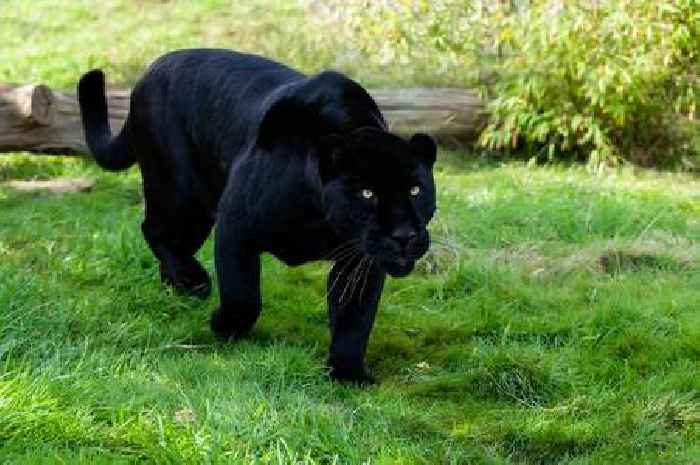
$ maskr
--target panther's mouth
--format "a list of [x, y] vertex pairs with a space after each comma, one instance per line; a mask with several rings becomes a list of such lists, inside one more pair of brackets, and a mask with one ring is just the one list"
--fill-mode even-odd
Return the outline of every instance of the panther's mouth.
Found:
[[413, 269], [415, 265], [415, 260], [405, 257], [399, 257], [394, 259], [382, 260], [380, 261], [380, 265], [384, 270], [388, 274], [393, 277], [404, 277], [408, 275]]
[[378, 266], [389, 275], [393, 277], [404, 277], [411, 273], [415, 267], [416, 262], [427, 252], [430, 244], [429, 237], [427, 231], [423, 230], [415, 239], [407, 242], [400, 242], [384, 237], [369, 237], [364, 243], [362, 247], [363, 252], [366, 256], [371, 257]]

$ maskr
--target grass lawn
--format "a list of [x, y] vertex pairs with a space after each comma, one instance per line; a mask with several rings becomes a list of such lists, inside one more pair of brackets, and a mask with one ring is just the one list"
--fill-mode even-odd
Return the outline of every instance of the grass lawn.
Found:
[[[438, 214], [431, 228], [437, 242], [416, 273], [404, 280], [389, 279], [369, 348], [369, 365], [382, 383], [364, 390], [327, 381], [323, 364], [329, 337], [324, 304], [326, 264], [289, 268], [266, 256], [263, 267], [264, 312], [250, 339], [227, 345], [216, 342], [207, 325], [218, 296], [203, 301], [176, 295], [159, 285], [157, 266], [139, 231], [143, 208], [138, 170], [108, 175], [83, 159], [18, 155], [0, 156], [0, 180], [63, 176], [91, 176], [98, 182], [92, 192], [62, 195], [19, 193], [0, 186], [0, 464], [250, 464], [699, 464], [700, 453], [700, 180], [691, 176], [626, 170], [593, 175], [578, 167], [528, 167], [519, 163], [493, 164], [470, 162], [465, 153], [443, 152], [437, 164]], [[310, 71], [336, 64], [369, 85], [386, 85], [390, 76], [346, 61], [328, 44], [299, 33], [304, 17], [294, 2], [152, 1], [85, 1], [6, 1], [0, 4], [0, 40], [4, 45], [0, 82], [40, 81], [70, 89], [80, 73], [92, 66], [105, 66], [112, 84], [128, 85], [148, 61], [167, 49], [195, 45], [218, 45], [262, 52]], [[199, 253], [203, 264], [213, 272], [212, 241]], [[286, 35], [300, 39], [286, 47]]]

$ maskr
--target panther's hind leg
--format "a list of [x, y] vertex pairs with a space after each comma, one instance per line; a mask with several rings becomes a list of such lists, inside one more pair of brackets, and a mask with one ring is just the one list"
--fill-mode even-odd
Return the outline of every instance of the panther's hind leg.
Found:
[[200, 297], [207, 297], [211, 290], [210, 276], [194, 256], [209, 235], [215, 221], [212, 209], [206, 206], [207, 202], [195, 191], [194, 186], [201, 182], [191, 164], [191, 158], [182, 142], [172, 141], [168, 144], [154, 143], [152, 137], [142, 137], [142, 147], [146, 148], [146, 154], [139, 159], [144, 186], [145, 206], [145, 219], [142, 225], [143, 234], [149, 246], [160, 262], [160, 272], [163, 283], [172, 286], [177, 290]]
[[142, 229], [145, 239], [160, 262], [160, 273], [162, 282], [173, 287], [179, 291], [201, 297], [207, 297], [211, 290], [211, 281], [207, 272], [193, 256], [206, 239], [213, 225], [214, 220], [194, 211], [180, 211], [179, 215], [172, 211], [152, 212], [157, 209], [161, 211], [160, 207], [148, 207], [147, 199], [146, 218], [142, 225]]
[[129, 150], [138, 162], [142, 178], [145, 201], [145, 219], [142, 225], [142, 231], [146, 241], [159, 261], [162, 281], [182, 291], [204, 297], [210, 293], [211, 281], [208, 274], [194, 256], [209, 234], [214, 223], [215, 195], [207, 190], [212, 184], [196, 163], [205, 163], [207, 159], [194, 152], [182, 120], [175, 117], [175, 113], [169, 109], [168, 87], [158, 80], [152, 80], [135, 85], [131, 98], [129, 134]]

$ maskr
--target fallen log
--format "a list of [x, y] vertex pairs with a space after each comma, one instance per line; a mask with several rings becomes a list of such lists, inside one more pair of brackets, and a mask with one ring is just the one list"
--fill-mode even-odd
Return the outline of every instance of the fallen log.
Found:
[[[39, 153], [58, 154], [89, 153], [84, 140], [79, 108], [74, 94], [53, 91], [45, 85], [28, 85], [24, 86], [0, 86], [0, 152], [23, 151]], [[129, 98], [129, 91], [109, 91], [108, 98], [110, 124], [115, 131], [121, 128], [128, 112]]]
[[476, 139], [485, 122], [486, 116], [484, 103], [475, 90], [450, 88], [410, 88], [408, 89], [374, 89], [369, 91], [379, 106], [391, 130], [399, 134], [409, 136], [417, 132], [428, 133], [444, 144], [469, 143]]
[[[37, 153], [62, 154], [89, 153], [84, 140], [79, 110], [75, 94], [54, 91], [43, 84], [19, 86], [0, 85], [0, 152], [25, 151]], [[484, 120], [484, 104], [473, 90], [440, 88], [442, 89], [385, 89], [369, 90], [384, 114], [391, 129], [400, 134], [407, 135], [417, 132], [425, 132], [434, 136], [442, 143], [467, 143], [473, 141]], [[129, 90], [110, 90], [107, 94], [110, 124], [114, 133], [120, 129], [128, 113]]]

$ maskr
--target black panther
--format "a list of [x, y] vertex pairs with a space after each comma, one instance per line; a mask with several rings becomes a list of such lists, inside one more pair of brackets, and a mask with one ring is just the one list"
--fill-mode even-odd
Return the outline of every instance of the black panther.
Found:
[[322, 259], [334, 262], [327, 282], [331, 340], [328, 363], [332, 377], [361, 383], [373, 381], [364, 366], [364, 356], [386, 275], [401, 277], [411, 272], [417, 259], [428, 250], [430, 240], [426, 226], [435, 212], [435, 188], [432, 170], [436, 155], [436, 145], [428, 135], [416, 134], [407, 141], [389, 132], [377, 104], [360, 85], [339, 72], [325, 71], [310, 77], [271, 60], [255, 55], [215, 49], [195, 49], [170, 52], [154, 62], [133, 88], [128, 116], [118, 136], [111, 137], [102, 70], [92, 70], [79, 79], [78, 94], [86, 140], [96, 162], [105, 170], [120, 171], [139, 163], [146, 202], [142, 233], [159, 262], [162, 281], [181, 290], [204, 296], [210, 294], [211, 278], [194, 257], [216, 223], [215, 258], [221, 304], [210, 319], [213, 332], [224, 341], [247, 335], [261, 312], [260, 255], [266, 251], [291, 266]]

